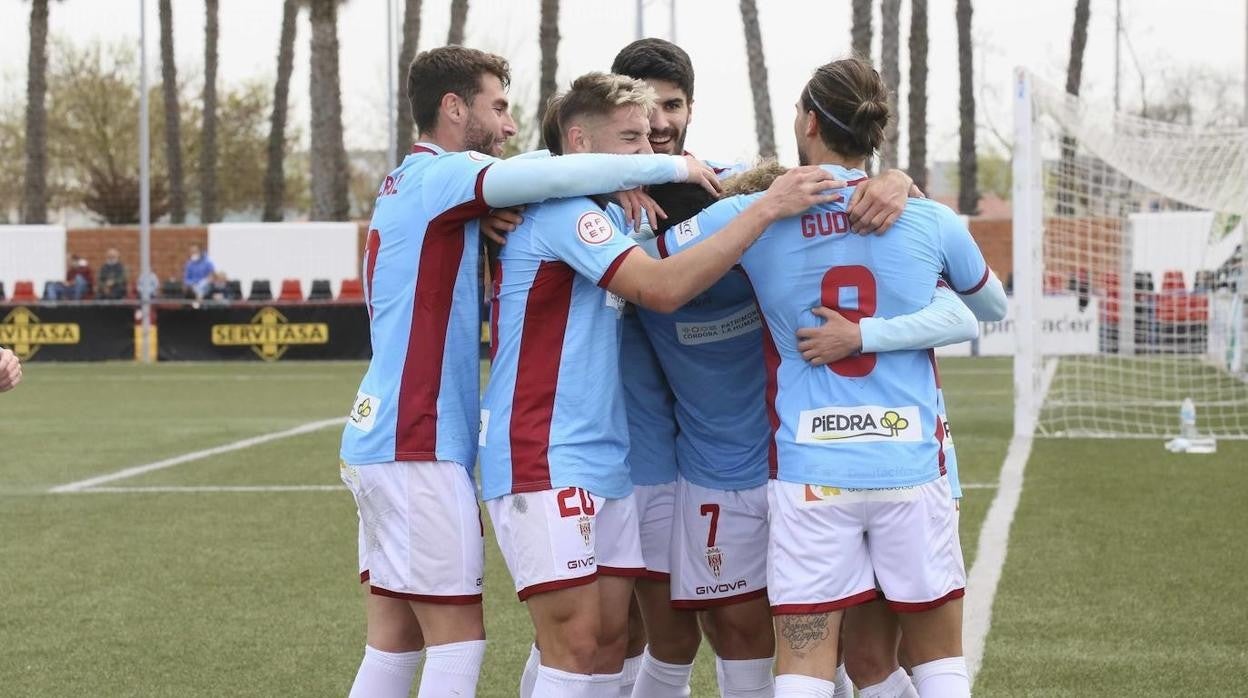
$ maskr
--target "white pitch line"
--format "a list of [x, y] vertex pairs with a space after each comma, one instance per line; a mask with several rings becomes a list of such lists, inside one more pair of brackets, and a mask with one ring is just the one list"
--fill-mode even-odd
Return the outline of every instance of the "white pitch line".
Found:
[[124, 487], [95, 487], [74, 491], [81, 494], [96, 493], [261, 493], [286, 492], [319, 492], [342, 491], [346, 489], [343, 485], [283, 485], [261, 486], [224, 486], [205, 485], [201, 486], [146, 486]]
[[964, 652], [972, 684], [982, 662], [986, 640], [991, 624], [992, 609], [1007, 553], [1009, 532], [1021, 494], [1024, 470], [1032, 447], [1032, 437], [1015, 436], [1011, 440], [1000, 475], [996, 493], [981, 528], [975, 560], [968, 576], [964, 610]]
[[[993, 606], [1006, 559], [1010, 530], [1021, 495], [1025, 468], [1029, 459], [1034, 437], [1030, 434], [1022, 436], [1016, 434], [1011, 439], [999, 477], [996, 494], [982, 524], [974, 563], [968, 575], [967, 588], [964, 604], [964, 653], [972, 686], [983, 660], [986, 642], [991, 625]], [[1052, 360], [1044, 366], [1037, 404], [1042, 404], [1058, 368], [1058, 361]]]
[[961, 483], [961, 489], [994, 489], [999, 487], [999, 483]]
[[147, 464], [135, 466], [111, 473], [61, 485], [49, 489], [49, 493], [63, 493], [76, 492], [108, 483], [175, 466], [181, 464], [251, 447], [277, 440], [313, 432], [332, 426], [343, 424], [345, 418], [337, 417], [307, 423], [293, 428], [249, 438], [207, 449], [192, 452]]

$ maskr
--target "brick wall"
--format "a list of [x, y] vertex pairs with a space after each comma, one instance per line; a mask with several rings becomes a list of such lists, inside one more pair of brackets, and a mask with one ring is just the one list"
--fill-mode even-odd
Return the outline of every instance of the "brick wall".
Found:
[[[137, 279], [140, 266], [139, 248], [140, 244], [138, 227], [99, 227], [91, 228], [67, 229], [67, 253], [85, 256], [96, 272], [103, 263], [108, 249], [113, 247], [118, 250], [132, 280]], [[162, 226], [151, 228], [151, 258], [153, 270], [161, 280], [172, 278], [181, 279], [184, 265], [187, 259], [189, 245], [196, 243], [207, 249], [207, 229], [201, 226]]]
[[1012, 268], [1012, 220], [996, 218], [972, 218], [969, 226], [971, 234], [979, 246], [990, 266], [1004, 283]]

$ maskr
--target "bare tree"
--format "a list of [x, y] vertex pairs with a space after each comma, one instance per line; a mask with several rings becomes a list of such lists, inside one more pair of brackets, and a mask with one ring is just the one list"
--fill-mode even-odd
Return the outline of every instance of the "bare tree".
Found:
[[160, 44], [162, 71], [162, 89], [165, 119], [166, 155], [170, 217], [172, 223], [179, 224], [185, 222], [186, 207], [181, 145], [176, 67], [174, 55], [171, 4], [170, 0], [159, 0]]
[[284, 158], [285, 152], [287, 111], [290, 80], [293, 67], [293, 55], [297, 20], [301, 0], [285, 0], [279, 43], [277, 75], [272, 106], [267, 153], [267, 166], [264, 181], [264, 201], [262, 221], [279, 221], [283, 219], [285, 192]]
[[549, 99], [555, 94], [557, 86], [556, 77], [558, 62], [558, 45], [560, 40], [558, 19], [559, 11], [559, 0], [541, 0], [541, 17], [539, 31], [539, 43], [541, 52], [539, 98], [536, 119], [537, 124], [542, 123]]
[[1072, 30], [1066, 87], [1067, 93], [1078, 96], [1080, 90], [1084, 55], [1087, 43], [1090, 12], [1090, 0], [1076, 0], [1074, 24]]
[[410, 65], [416, 53], [419, 38], [421, 19], [421, 0], [405, 0], [405, 6], [398, 62], [398, 80], [396, 100], [397, 117], [396, 122], [396, 151], [399, 162], [407, 155], [413, 141], [413, 119], [407, 89], [407, 79]]
[[218, 155], [216, 134], [217, 120], [217, 101], [216, 80], [218, 65], [218, 0], [205, 0], [205, 30], [203, 108], [199, 170], [201, 220], [204, 224], [218, 221], [218, 210], [216, 172]]
[[881, 0], [882, 19], [881, 38], [882, 57], [881, 55], [882, 78], [888, 89], [888, 101], [890, 117], [885, 130], [885, 138], [881, 155], [882, 169], [896, 168], [898, 164], [899, 132], [899, 102], [898, 97], [900, 81], [900, 12], [901, 0]]
[[29, 28], [30, 38], [28, 64], [27, 98], [25, 118], [25, 164], [22, 219], [26, 224], [41, 224], [47, 222], [47, 116], [46, 103], [48, 56], [47, 51], [48, 21], [48, 0], [33, 0]]
[[770, 102], [767, 69], [763, 49], [757, 9], [755, 0], [740, 0], [740, 7], [745, 34], [748, 72], [752, 91], [756, 133], [760, 157], [774, 157], [776, 153], [773, 122]]
[[[1067, 93], [1077, 96], [1080, 92], [1084, 54], [1087, 44], [1088, 26], [1090, 15], [1090, 0], [1076, 0], [1074, 23], [1072, 29], [1066, 86]], [[1077, 188], [1074, 182], [1075, 156], [1077, 141], [1069, 135], [1063, 135], [1061, 139], [1061, 160], [1059, 168], [1059, 176], [1065, 181], [1060, 187], [1056, 206], [1058, 214], [1069, 216], [1075, 213], [1074, 193]]]
[[447, 42], [448, 45], [462, 45], [464, 40], [465, 28], [469, 5], [468, 0], [452, 0], [451, 5], [451, 14]]
[[311, 40], [310, 102], [311, 106], [310, 141], [310, 177], [312, 201], [312, 219], [323, 221], [336, 221], [347, 220], [349, 213], [349, 175], [343, 135], [339, 64], [339, 47], [337, 35], [337, 0], [310, 0]]
[[958, 42], [960, 85], [960, 109], [959, 190], [958, 207], [961, 214], [974, 215], [978, 213], [977, 165], [976, 148], [976, 116], [973, 69], [972, 26], [972, 9], [971, 0], [957, 0], [956, 11]]
[[851, 33], [853, 54], [864, 60], [870, 61], [873, 33], [873, 5], [872, 0], [853, 0], [852, 7], [852, 26]]
[[909, 161], [908, 172], [917, 187], [922, 190], [927, 187], [926, 144], [927, 122], [926, 118], [927, 100], [926, 82], [928, 72], [927, 61], [928, 51], [927, 0], [911, 0], [911, 18], [909, 42], [910, 71], [909, 76]]

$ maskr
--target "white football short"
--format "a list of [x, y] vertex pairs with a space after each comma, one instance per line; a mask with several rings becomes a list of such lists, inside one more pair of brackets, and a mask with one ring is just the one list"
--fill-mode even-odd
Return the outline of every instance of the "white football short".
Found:
[[768, 506], [766, 485], [735, 491], [701, 487], [682, 478], [678, 482], [672, 548], [672, 607], [680, 609], [700, 609], [729, 605], [764, 596], [767, 584]]
[[518, 597], [522, 601], [536, 594], [592, 583], [600, 575], [639, 577], [645, 574], [640, 544], [637, 512], [633, 495], [618, 499], [608, 500], [571, 486], [564, 489], [505, 495], [486, 502], [500, 549], [514, 581]]
[[958, 534], [958, 516], [947, 478], [943, 477], [919, 486], [869, 490], [853, 490], [772, 480], [769, 484], [770, 524], [768, 559], [768, 592], [774, 615], [824, 613], [876, 599], [877, 587], [895, 612], [918, 612], [932, 609], [964, 595], [965, 569]]
[[359, 561], [361, 581], [368, 581], [374, 594], [430, 603], [462, 604], [481, 603], [484, 565], [483, 528], [475, 489], [466, 469], [455, 462], [394, 462], [356, 466], [341, 464], [340, 476], [355, 497], [359, 520]]
[[673, 532], [673, 512], [676, 495], [676, 482], [655, 485], [635, 485], [633, 494], [636, 504], [639, 520], [641, 550], [646, 572], [645, 577], [652, 580], [666, 582], [670, 579]]

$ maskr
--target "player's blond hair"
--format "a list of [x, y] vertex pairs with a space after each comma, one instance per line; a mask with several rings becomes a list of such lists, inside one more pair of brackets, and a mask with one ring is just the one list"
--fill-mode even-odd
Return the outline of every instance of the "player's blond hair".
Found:
[[723, 186], [723, 195], [726, 196], [755, 193], [767, 190], [775, 179], [784, 174], [788, 170], [773, 159], [767, 159], [760, 162], [749, 170], [739, 173], [724, 181]]
[[565, 129], [575, 118], [587, 116], [607, 116], [620, 107], [637, 106], [648, 116], [657, 103], [657, 96], [653, 89], [644, 81], [620, 75], [598, 72], [591, 72], [577, 78], [559, 100], [558, 111], [558, 123]]

